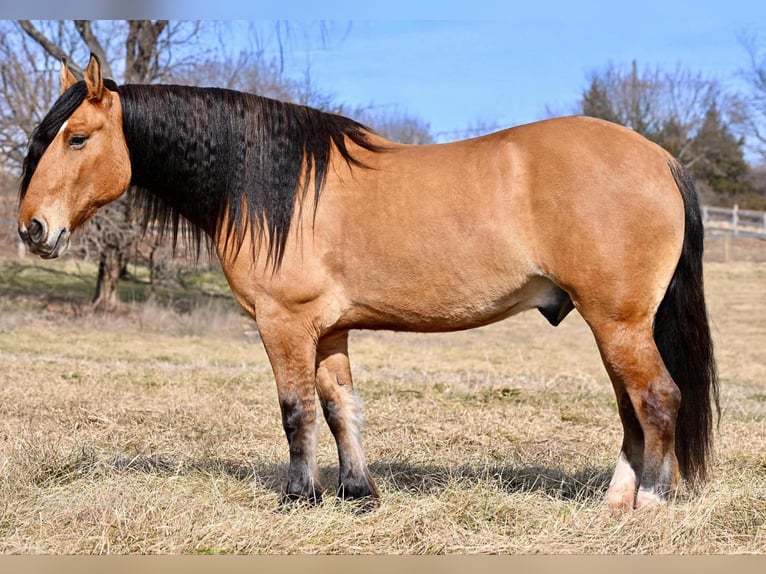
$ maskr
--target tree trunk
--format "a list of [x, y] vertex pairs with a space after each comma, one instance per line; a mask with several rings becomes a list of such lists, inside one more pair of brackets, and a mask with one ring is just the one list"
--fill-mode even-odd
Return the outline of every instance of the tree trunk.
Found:
[[124, 265], [124, 257], [122, 252], [118, 247], [112, 246], [108, 246], [102, 250], [100, 255], [99, 268], [97, 280], [96, 291], [92, 304], [94, 309], [101, 311], [112, 311], [116, 309], [119, 303], [119, 296], [118, 289], [119, 281]]
[[[99, 249], [99, 269], [96, 290], [93, 300], [93, 307], [101, 311], [112, 311], [119, 305], [118, 285], [132, 247], [138, 236], [137, 227], [132, 225], [132, 215], [129, 203], [123, 200], [113, 208], [111, 215], [105, 215], [106, 207], [93, 217], [94, 231], [92, 239]], [[126, 20], [127, 31], [124, 79], [126, 83], [149, 83], [159, 76], [159, 50], [169, 50], [172, 42], [163, 47], [159, 45], [159, 39], [170, 23], [166, 20]], [[100, 60], [105, 77], [114, 78], [108, 54], [93, 28], [91, 20], [74, 20], [74, 26], [79, 37]], [[19, 25], [23, 31], [53, 57], [59, 59], [69, 55], [63, 48], [30, 21], [20, 20]], [[81, 77], [82, 70], [76, 67], [73, 61], [72, 65]], [[62, 20], [60, 27], [65, 26]]]

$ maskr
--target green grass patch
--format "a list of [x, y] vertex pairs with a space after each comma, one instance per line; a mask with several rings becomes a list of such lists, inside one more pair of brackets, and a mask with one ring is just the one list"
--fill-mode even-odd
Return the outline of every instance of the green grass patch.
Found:
[[[32, 257], [21, 260], [0, 260], [0, 301], [5, 305], [25, 304], [37, 301], [47, 304], [67, 304], [79, 306], [88, 306], [95, 295], [98, 271], [96, 264], [78, 262], [70, 258], [49, 262]], [[119, 300], [124, 303], [143, 303], [150, 301], [185, 312], [212, 302], [232, 309], [237, 308], [223, 273], [216, 269], [195, 269], [179, 272], [175, 278], [149, 283], [149, 269], [140, 266], [130, 265], [128, 276], [120, 280], [118, 287]]]

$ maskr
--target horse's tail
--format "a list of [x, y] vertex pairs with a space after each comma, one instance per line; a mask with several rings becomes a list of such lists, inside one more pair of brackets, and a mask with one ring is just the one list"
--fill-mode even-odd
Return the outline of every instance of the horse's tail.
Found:
[[685, 212], [685, 230], [681, 255], [669, 286], [655, 316], [654, 327], [654, 339], [668, 371], [681, 392], [682, 399], [677, 421], [675, 445], [680, 471], [684, 479], [693, 484], [704, 481], [712, 451], [713, 418], [712, 405], [714, 401], [717, 415], [720, 419], [717, 371], [704, 297], [702, 265], [704, 231], [694, 183], [685, 168], [673, 160], [668, 164], [682, 196]]

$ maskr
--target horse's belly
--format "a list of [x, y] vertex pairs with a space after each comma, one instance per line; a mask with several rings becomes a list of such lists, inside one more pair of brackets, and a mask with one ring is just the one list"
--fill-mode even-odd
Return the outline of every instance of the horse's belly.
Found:
[[429, 332], [450, 331], [468, 329], [492, 323], [529, 309], [552, 310], [562, 304], [562, 294], [568, 301], [568, 296], [547, 278], [536, 276], [530, 278], [516, 289], [481, 288], [469, 289], [464, 285], [459, 289], [448, 286], [413, 284], [406, 295], [395, 296], [396, 288], [389, 292], [387, 297], [367, 298], [355, 304], [343, 322], [350, 328], [383, 329]]

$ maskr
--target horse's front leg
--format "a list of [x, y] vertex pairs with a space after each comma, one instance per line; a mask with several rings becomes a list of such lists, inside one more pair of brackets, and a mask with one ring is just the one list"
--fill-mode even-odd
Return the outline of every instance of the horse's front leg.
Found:
[[344, 500], [365, 500], [368, 506], [376, 506], [378, 497], [378, 490], [368, 470], [361, 438], [362, 417], [361, 408], [354, 393], [348, 354], [348, 331], [327, 335], [319, 340], [317, 356], [316, 386], [326, 420], [336, 441], [339, 459], [339, 487], [338, 496]]
[[313, 504], [321, 503], [322, 489], [320, 484], [316, 457], [317, 443], [317, 414], [315, 380], [316, 341], [299, 326], [274, 322], [263, 325], [259, 322], [259, 330], [275, 376], [284, 429], [288, 442], [290, 459], [288, 479], [284, 494], [284, 501], [307, 501]]

